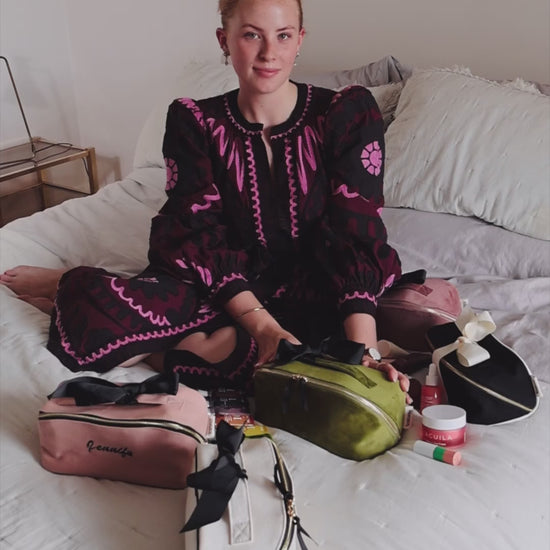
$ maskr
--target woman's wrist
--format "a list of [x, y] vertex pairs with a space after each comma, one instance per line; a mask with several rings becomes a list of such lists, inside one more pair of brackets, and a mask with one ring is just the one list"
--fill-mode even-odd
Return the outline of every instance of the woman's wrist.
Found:
[[280, 330], [280, 325], [270, 313], [267, 309], [263, 308], [256, 309], [235, 320], [255, 339], [258, 340], [261, 335], [271, 332], [275, 333]]
[[252, 292], [247, 290], [238, 293], [231, 298], [225, 303], [224, 307], [227, 313], [235, 320], [237, 320], [245, 316], [263, 310], [264, 306]]
[[263, 306], [259, 305], [246, 310], [242, 313], [238, 314], [235, 318], [237, 320], [243, 317], [248, 314], [257, 312], [258, 311], [263, 310], [266, 308]]
[[377, 338], [376, 323], [374, 318], [372, 315], [365, 313], [353, 313], [346, 318], [343, 323], [346, 336], [347, 339], [363, 344], [368, 349], [370, 348], [377, 349]]
[[274, 319], [265, 307], [251, 291], [243, 291], [232, 298], [225, 304], [225, 308], [228, 314], [254, 338], [258, 339], [259, 335], [269, 331], [276, 331], [280, 329], [278, 322]]

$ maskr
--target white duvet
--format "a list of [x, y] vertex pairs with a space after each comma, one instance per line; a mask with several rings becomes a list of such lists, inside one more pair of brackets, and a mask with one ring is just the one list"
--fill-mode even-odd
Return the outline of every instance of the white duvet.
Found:
[[[418, 418], [397, 447], [374, 459], [357, 463], [340, 458], [282, 431], [273, 431], [294, 478], [298, 509], [303, 525], [323, 550], [434, 549], [547, 550], [550, 539], [549, 401], [544, 397], [536, 414], [513, 424], [490, 427], [469, 425], [462, 465], [454, 467], [414, 454], [411, 447], [420, 434]], [[55, 475], [40, 468], [36, 414], [49, 393], [63, 380], [75, 376], [46, 350], [49, 317], [14, 297], [7, 289], [1, 286], [0, 385], [0, 548], [24, 550], [109, 550], [182, 549], [183, 492], [143, 487], [119, 482]], [[490, 310], [498, 326], [496, 336], [519, 353], [538, 377], [544, 392], [550, 389], [550, 243], [526, 237], [471, 218], [388, 208], [383, 212], [392, 244], [399, 250], [406, 271], [426, 267], [429, 276], [450, 277], [473, 308]], [[109, 185], [94, 196], [76, 200], [14, 222], [0, 230], [0, 271], [19, 264], [66, 267], [83, 264], [99, 266], [130, 276], [145, 265], [150, 218], [162, 204], [164, 172], [159, 168], [140, 168], [123, 181]], [[128, 369], [116, 368], [103, 376], [114, 381], [139, 381], [152, 373], [144, 364]]]

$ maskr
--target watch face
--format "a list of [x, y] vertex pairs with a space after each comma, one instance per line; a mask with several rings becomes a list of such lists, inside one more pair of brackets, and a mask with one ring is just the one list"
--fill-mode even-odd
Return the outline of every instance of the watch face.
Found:
[[368, 351], [369, 356], [373, 359], [377, 361], [380, 361], [382, 357], [381, 356], [380, 352], [375, 348], [369, 348]]

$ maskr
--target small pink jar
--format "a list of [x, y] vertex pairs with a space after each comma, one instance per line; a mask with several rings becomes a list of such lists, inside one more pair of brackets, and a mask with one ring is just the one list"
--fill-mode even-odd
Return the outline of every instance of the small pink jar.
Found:
[[421, 439], [425, 441], [442, 447], [459, 446], [463, 445], [466, 440], [466, 411], [462, 408], [450, 405], [435, 405], [424, 408], [422, 412], [422, 432]]

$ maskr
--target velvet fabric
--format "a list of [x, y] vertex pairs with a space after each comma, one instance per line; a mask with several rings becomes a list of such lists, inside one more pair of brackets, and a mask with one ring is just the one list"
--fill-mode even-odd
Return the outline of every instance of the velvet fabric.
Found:
[[447, 323], [456, 319], [460, 313], [462, 308], [460, 296], [455, 286], [450, 282], [443, 279], [429, 278], [423, 284], [413, 283], [400, 284], [389, 290], [379, 299], [376, 316], [378, 334], [379, 338], [390, 341], [408, 351], [429, 351], [430, 349], [426, 340], [426, 332], [433, 326]]
[[383, 373], [357, 365], [351, 365], [319, 358], [316, 364], [294, 361], [277, 367], [262, 367], [255, 374], [256, 418], [265, 425], [282, 429], [299, 436], [341, 457], [360, 461], [380, 454], [397, 444], [400, 440], [405, 409], [405, 395], [401, 390], [398, 383], [388, 381]]

